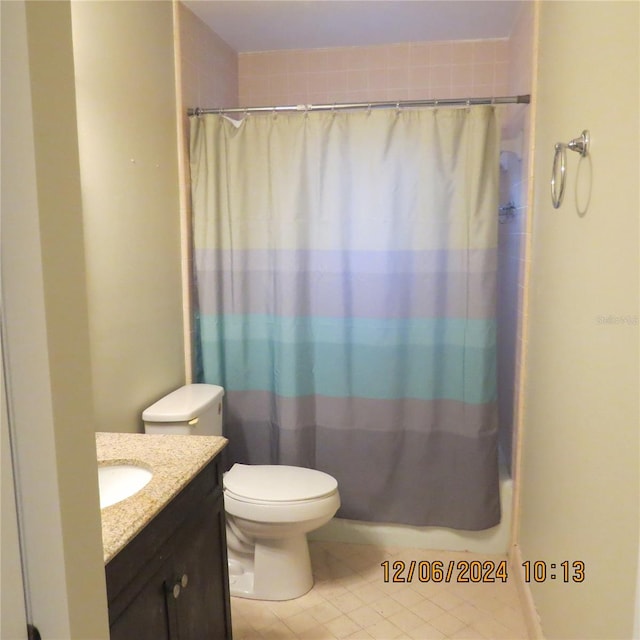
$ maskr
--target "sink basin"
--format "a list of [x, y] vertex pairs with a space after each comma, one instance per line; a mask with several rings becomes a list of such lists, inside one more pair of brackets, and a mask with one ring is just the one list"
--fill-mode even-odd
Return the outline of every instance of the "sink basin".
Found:
[[135, 494], [148, 484], [151, 479], [153, 474], [147, 468], [133, 464], [116, 463], [118, 464], [109, 464], [98, 467], [98, 471], [100, 502], [100, 508], [103, 509], [119, 502]]

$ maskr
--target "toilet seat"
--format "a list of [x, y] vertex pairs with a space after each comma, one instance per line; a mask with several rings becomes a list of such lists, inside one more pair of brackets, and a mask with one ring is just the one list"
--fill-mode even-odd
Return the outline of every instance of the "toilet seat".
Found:
[[223, 477], [225, 511], [232, 516], [256, 522], [273, 523], [286, 523], [311, 521], [324, 517], [328, 512], [334, 513], [341, 506], [336, 482], [334, 478], [322, 472], [310, 469], [280, 465], [249, 465], [235, 464]]
[[230, 471], [224, 474], [224, 490], [237, 500], [255, 504], [276, 503], [280, 504], [285, 503], [290, 504], [320, 499], [329, 496], [337, 491], [337, 480], [324, 472], [306, 468], [283, 465], [252, 465], [234, 464]]

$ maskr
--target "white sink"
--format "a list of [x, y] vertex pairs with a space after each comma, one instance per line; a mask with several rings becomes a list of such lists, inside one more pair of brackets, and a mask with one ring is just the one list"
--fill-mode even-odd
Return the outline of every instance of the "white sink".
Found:
[[100, 502], [100, 508], [103, 509], [119, 502], [135, 494], [148, 484], [151, 479], [153, 474], [147, 468], [133, 464], [115, 463], [117, 464], [108, 464], [98, 467], [98, 471]]

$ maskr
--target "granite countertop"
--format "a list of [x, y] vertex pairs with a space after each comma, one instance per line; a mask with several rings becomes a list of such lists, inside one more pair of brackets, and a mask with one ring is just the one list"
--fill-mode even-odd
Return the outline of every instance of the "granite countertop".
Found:
[[217, 436], [169, 435], [118, 433], [96, 433], [96, 442], [98, 466], [122, 462], [146, 467], [154, 473], [149, 483], [133, 496], [101, 510], [104, 559], [105, 565], [213, 458], [227, 445], [227, 439]]

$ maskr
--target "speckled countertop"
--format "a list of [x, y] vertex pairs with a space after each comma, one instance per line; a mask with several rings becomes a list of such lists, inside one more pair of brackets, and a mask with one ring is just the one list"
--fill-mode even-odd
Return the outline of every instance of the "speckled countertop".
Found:
[[105, 565], [213, 458], [227, 445], [227, 439], [218, 436], [164, 435], [120, 433], [96, 433], [96, 443], [98, 464], [121, 463], [135, 464], [151, 469], [153, 476], [149, 483], [133, 496], [101, 510], [104, 559]]

